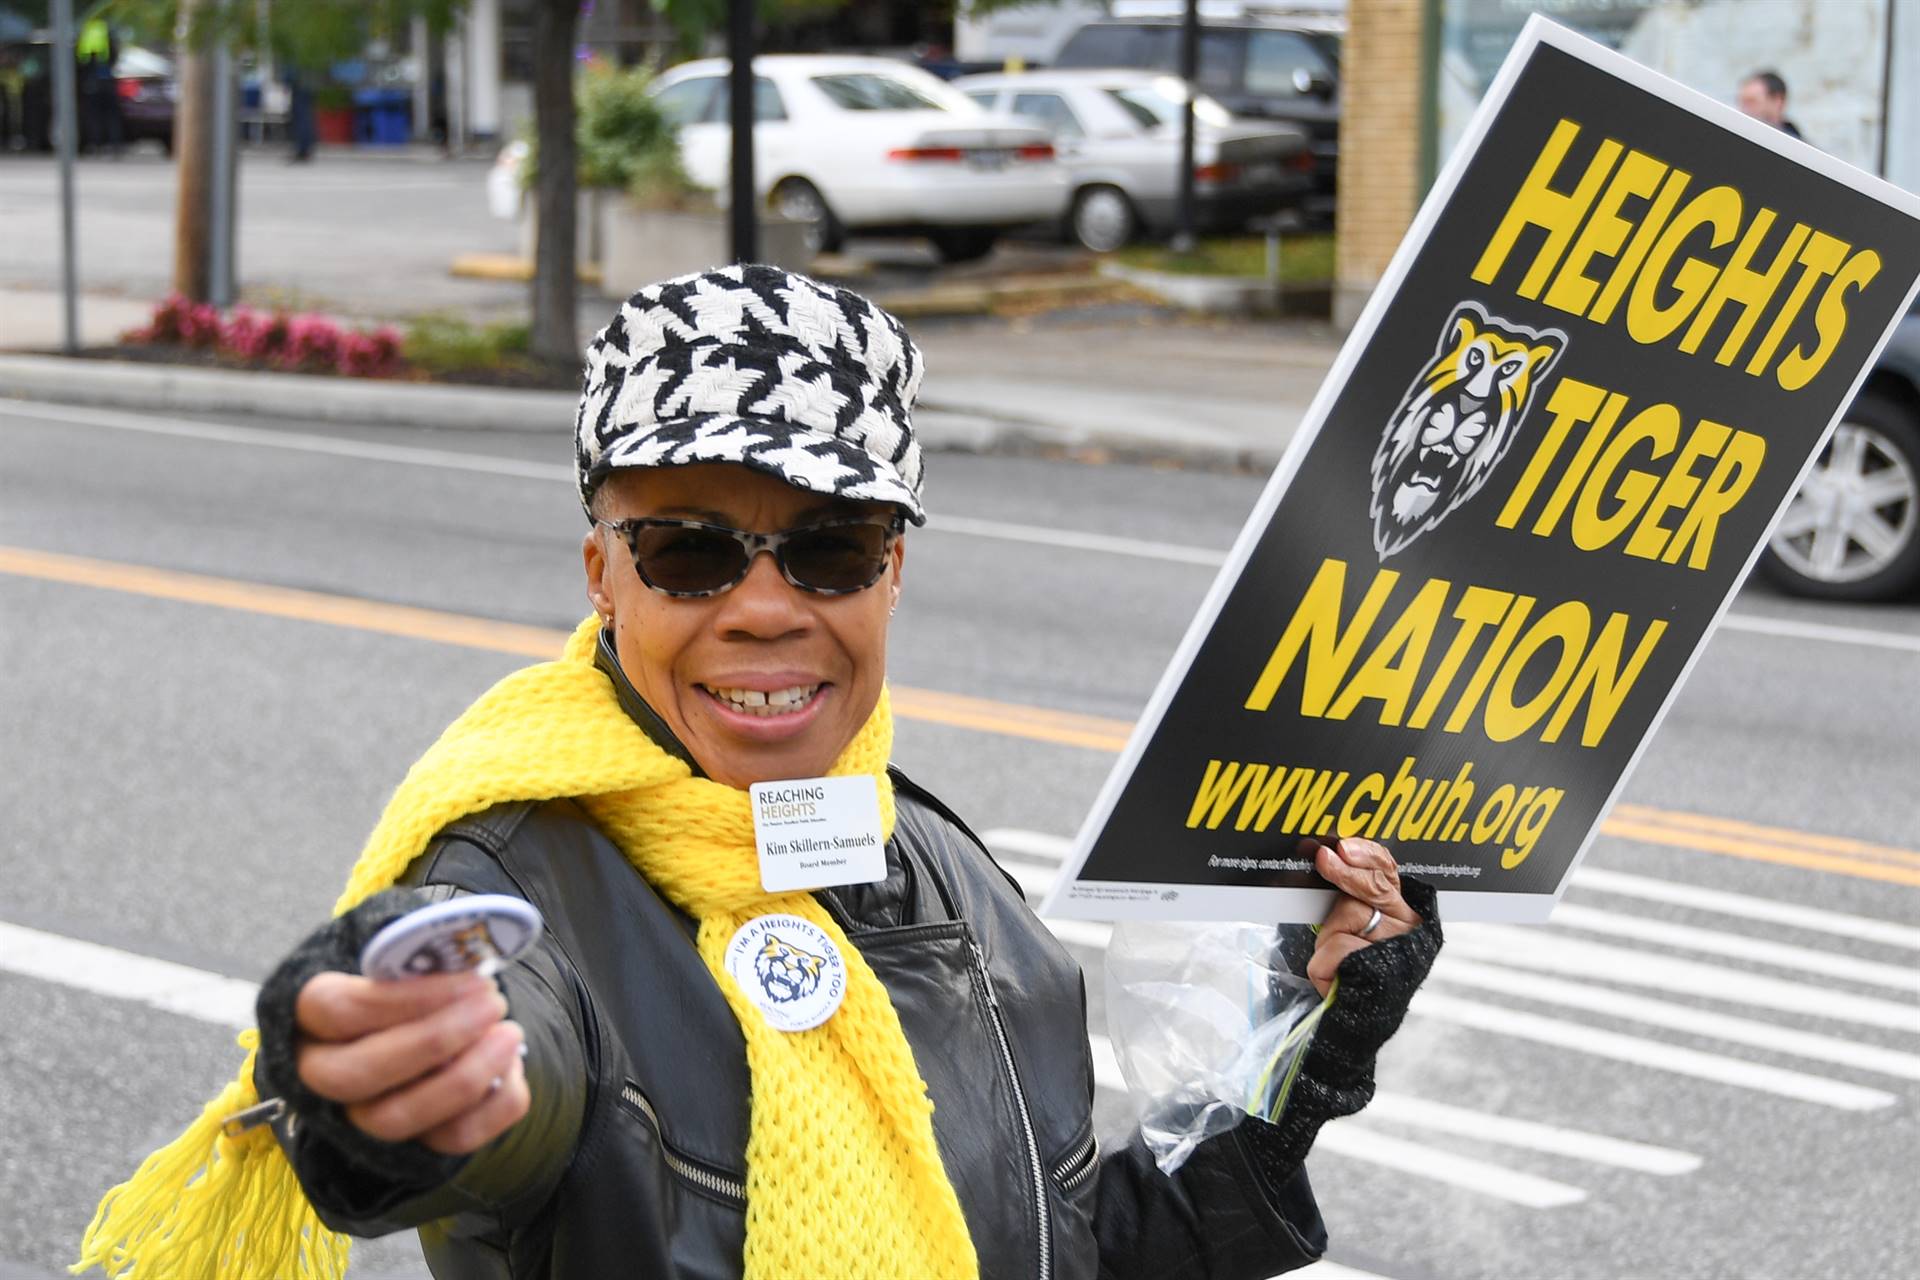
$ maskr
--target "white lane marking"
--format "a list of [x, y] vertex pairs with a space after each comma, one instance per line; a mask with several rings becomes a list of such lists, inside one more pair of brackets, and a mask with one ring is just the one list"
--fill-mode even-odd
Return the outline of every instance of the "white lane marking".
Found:
[[1446, 1104], [1406, 1094], [1379, 1091], [1359, 1118], [1401, 1123], [1409, 1126], [1661, 1176], [1685, 1175], [1699, 1168], [1703, 1160], [1696, 1154], [1544, 1123], [1523, 1120]]
[[380, 443], [312, 433], [291, 432], [124, 413], [98, 409], [78, 409], [0, 398], [0, 414], [107, 427], [152, 435], [267, 448], [405, 465], [573, 483], [573, 467], [452, 451]]
[[[1329, 1151], [1464, 1188], [1529, 1207], [1543, 1208], [1576, 1202], [1586, 1196], [1582, 1190], [1484, 1161], [1456, 1155], [1368, 1130], [1350, 1129], [1351, 1121], [1337, 1120], [1321, 1128], [1314, 1150]], [[1094, 1034], [1090, 1038], [1096, 1085], [1125, 1092], [1126, 1085], [1109, 1037]]]
[[[572, 467], [446, 450], [390, 445], [311, 433], [288, 432], [119, 413], [111, 410], [57, 406], [34, 401], [0, 398], [0, 413], [167, 436], [255, 446], [409, 465], [573, 483]], [[934, 518], [928, 527], [960, 534], [1210, 567], [1223, 565], [1227, 552], [1215, 549], [955, 515]], [[1807, 639], [1920, 654], [1920, 635], [1785, 620], [1728, 612], [1719, 628], [1784, 638]]]
[[1455, 926], [1448, 930], [1448, 950], [1454, 955], [1517, 967], [1682, 993], [1787, 1012], [1920, 1033], [1920, 1007], [1746, 972], [1734, 968], [1566, 938], [1520, 927], [1478, 924]]
[[1316, 1153], [1331, 1153], [1446, 1184], [1528, 1208], [1547, 1209], [1578, 1203], [1586, 1199], [1586, 1191], [1568, 1184], [1511, 1169], [1504, 1166], [1399, 1139], [1343, 1119], [1330, 1122], [1320, 1129], [1313, 1148]]
[[132, 1000], [153, 1008], [236, 1029], [253, 1026], [258, 985], [194, 968], [0, 921], [0, 968], [17, 974], [115, 998]]
[[993, 828], [982, 832], [981, 839], [989, 848], [1015, 855], [1025, 855], [1057, 864], [1063, 863], [1071, 851], [1073, 842], [1071, 838], [1019, 828]]
[[1920, 1081], [1920, 1055], [1637, 995], [1585, 983], [1511, 970], [1455, 956], [1442, 955], [1432, 975], [1443, 984], [1457, 984], [1646, 1023], [1691, 1034], [1753, 1046], [1765, 1050]]
[[[1699, 1168], [1702, 1159], [1695, 1154], [1544, 1123], [1516, 1119], [1390, 1091], [1379, 1091], [1360, 1117], [1386, 1120], [1426, 1129], [1544, 1153], [1565, 1156], [1599, 1164], [1665, 1176], [1687, 1174]], [[1091, 1035], [1096, 1084], [1121, 1091], [1127, 1089], [1109, 1036]]]
[[1550, 924], [1728, 957], [1904, 991], [1920, 992], [1920, 968], [1875, 962], [1812, 948], [1746, 937], [1742, 935], [1564, 902], [1555, 907]]
[[1882, 944], [1920, 950], [1920, 929], [1888, 921], [1635, 874], [1587, 866], [1574, 872], [1573, 886], [1611, 894], [1634, 897]]
[[1070, 549], [1083, 550], [1216, 568], [1225, 562], [1225, 553], [1198, 547], [963, 516], [934, 514], [926, 527], [930, 530]]
[[1898, 1099], [1891, 1093], [1817, 1076], [1690, 1049], [1543, 1016], [1462, 999], [1433, 990], [1422, 990], [1413, 997], [1412, 1013], [1461, 1026], [1529, 1040], [1640, 1066], [1845, 1110], [1870, 1110], [1892, 1106]]
[[[1388, 1280], [1388, 1277], [1329, 1261], [1323, 1260], [1284, 1274], [1290, 1280]], [[1279, 1276], [1270, 1280], [1280, 1280]]]
[[1061, 920], [1042, 920], [1044, 924], [1061, 942], [1103, 952], [1110, 944], [1113, 926], [1106, 924], [1087, 921]]
[[999, 863], [1021, 886], [1030, 897], [1042, 898], [1058, 875], [1057, 869], [1037, 866], [1013, 860], [1003, 860]]
[[1920, 636], [1862, 628], [1790, 620], [1729, 612], [1722, 621], [1720, 629], [1784, 638], [1812, 640], [1915, 653], [1920, 653]]

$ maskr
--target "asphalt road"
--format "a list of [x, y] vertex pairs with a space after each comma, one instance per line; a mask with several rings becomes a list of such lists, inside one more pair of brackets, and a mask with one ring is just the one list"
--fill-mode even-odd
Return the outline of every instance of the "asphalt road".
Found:
[[[585, 613], [563, 439], [240, 424], [223, 439], [102, 424], [115, 416], [0, 406], [0, 1027], [0, 1277], [46, 1277], [66, 1263], [100, 1193], [190, 1115], [234, 1069], [233, 1030], [203, 1003], [182, 1014], [113, 991], [145, 972], [122, 953], [252, 981], [325, 913], [389, 788], [443, 725], [489, 682], [522, 663], [498, 623], [560, 631]], [[1310, 1162], [1340, 1264], [1394, 1280], [1561, 1277], [1844, 1277], [1904, 1274], [1920, 1246], [1912, 1205], [1920, 1091], [1920, 861], [1914, 764], [1920, 725], [1920, 609], [1814, 606], [1746, 591], [1630, 782], [1625, 799], [1660, 818], [1633, 838], [1603, 837], [1568, 902], [1581, 909], [1519, 943], [1495, 930], [1456, 929], [1430, 993], [1383, 1057], [1381, 1110], [1329, 1131]], [[1114, 759], [1108, 744], [1140, 709], [1259, 487], [1255, 479], [1165, 470], [942, 454], [930, 460], [931, 527], [910, 536], [906, 590], [891, 646], [894, 683], [1056, 713], [1025, 717], [991, 706], [969, 726], [903, 714], [896, 758], [968, 818], [1024, 880], [1042, 885]], [[49, 939], [102, 943], [87, 969], [29, 975], [23, 956]], [[370, 1276], [421, 1275], [411, 1244], [389, 1240], [356, 1252]], [[1133, 540], [1096, 549], [1019, 539], [1007, 523]], [[1096, 987], [1092, 1032], [1104, 1036], [1097, 932], [1075, 942]], [[486, 621], [463, 632], [436, 616], [405, 637], [393, 605]], [[1099, 1115], [1109, 1135], [1126, 1126], [1125, 1096], [1103, 1087]], [[356, 442], [423, 449], [408, 461], [353, 454]]]

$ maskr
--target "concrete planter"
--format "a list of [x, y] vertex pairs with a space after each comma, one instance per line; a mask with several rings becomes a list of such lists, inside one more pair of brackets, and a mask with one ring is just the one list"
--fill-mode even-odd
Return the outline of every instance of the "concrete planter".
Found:
[[1208, 314], [1251, 315], [1326, 316], [1330, 302], [1329, 285], [1282, 285], [1264, 276], [1213, 276], [1153, 271], [1104, 259], [1099, 265], [1100, 274], [1129, 283], [1183, 309]]
[[[729, 223], [725, 212], [686, 212], [643, 209], [626, 200], [608, 200], [601, 205], [602, 289], [609, 297], [622, 298], [652, 282], [728, 263], [731, 259]], [[806, 243], [806, 224], [763, 214], [759, 226], [759, 260], [792, 270], [805, 271], [811, 266], [812, 254]]]
[[[583, 188], [576, 193], [576, 263], [581, 266], [600, 263], [603, 259], [602, 208], [619, 202], [620, 192], [607, 188]], [[538, 221], [532, 193], [527, 193], [519, 223], [521, 256], [530, 261], [535, 259]]]

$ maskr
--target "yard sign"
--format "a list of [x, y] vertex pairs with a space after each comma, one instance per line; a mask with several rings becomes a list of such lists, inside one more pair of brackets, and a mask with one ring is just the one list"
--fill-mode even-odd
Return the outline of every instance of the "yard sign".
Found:
[[1912, 298], [1920, 271], [1920, 201], [1538, 17], [1530, 21], [1307, 414], [1089, 817], [1045, 912], [1079, 918], [1317, 920], [1328, 900], [1301, 837], [1366, 835], [1392, 847], [1404, 870], [1437, 883], [1447, 919], [1544, 920], [1796, 486]]

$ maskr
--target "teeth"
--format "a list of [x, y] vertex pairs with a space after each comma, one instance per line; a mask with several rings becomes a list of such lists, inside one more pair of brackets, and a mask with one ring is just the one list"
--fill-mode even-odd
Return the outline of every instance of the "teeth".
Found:
[[736, 710], [759, 716], [787, 714], [806, 705], [821, 686], [814, 684], [769, 691], [726, 688], [707, 686], [708, 692]]

